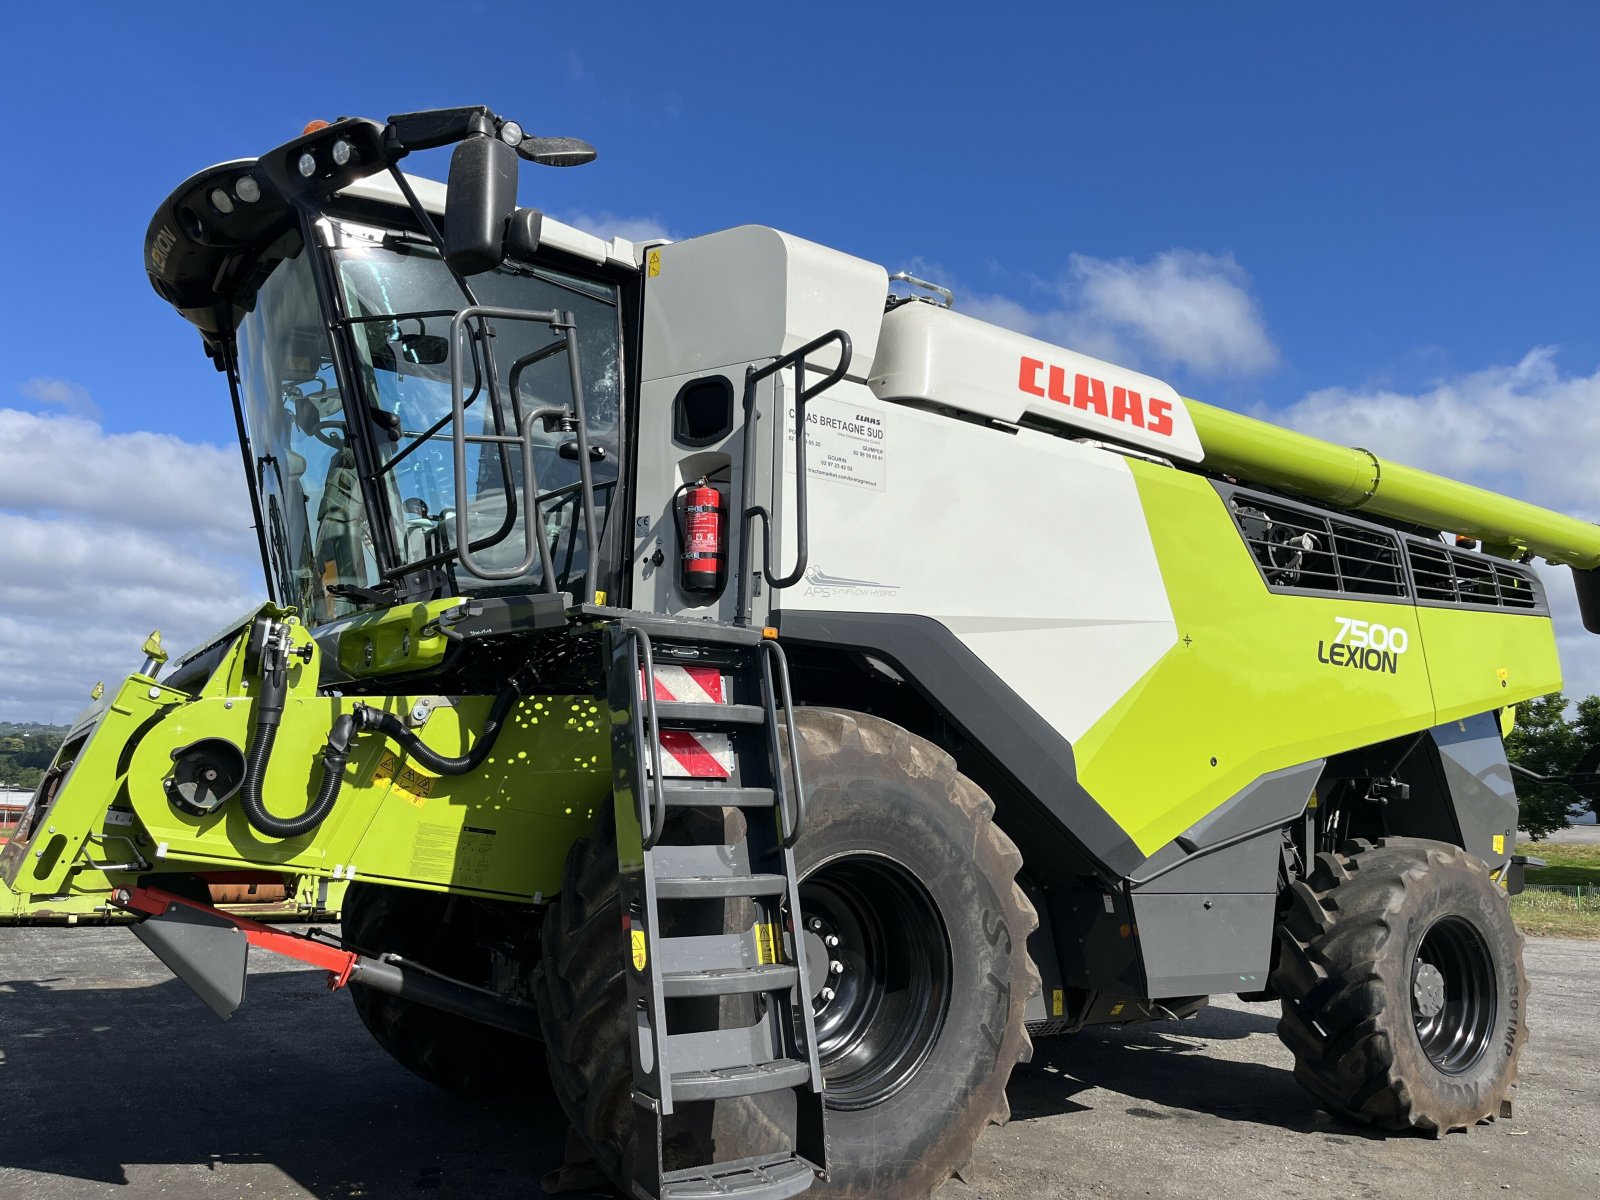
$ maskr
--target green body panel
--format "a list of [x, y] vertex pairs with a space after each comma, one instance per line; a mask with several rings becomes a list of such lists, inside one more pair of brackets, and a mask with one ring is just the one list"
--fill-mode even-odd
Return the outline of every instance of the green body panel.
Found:
[[1436, 724], [1442, 724], [1501, 707], [1513, 714], [1516, 703], [1561, 689], [1562, 677], [1552, 623], [1548, 617], [1420, 606], [1417, 611], [1434, 693]]
[[362, 678], [427, 671], [441, 664], [450, 642], [438, 629], [437, 621], [440, 615], [462, 603], [459, 599], [446, 599], [411, 605], [398, 606], [357, 616], [340, 625], [337, 644], [338, 667], [346, 676]]
[[[530, 696], [518, 703], [486, 764], [467, 776], [435, 776], [408, 765], [396, 747], [373, 735], [357, 739], [338, 804], [316, 831], [286, 840], [263, 838], [250, 827], [238, 802], [205, 817], [192, 816], [168, 804], [162, 785], [174, 750], [205, 736], [247, 744], [252, 707], [216, 696], [181, 707], [147, 734], [134, 753], [127, 792], [138, 820], [169, 856], [216, 865], [266, 864], [331, 875], [393, 881], [479, 894], [527, 898], [557, 892], [569, 843], [589, 830], [598, 805], [610, 795], [609, 736], [600, 707], [590, 698]], [[320, 750], [333, 721], [359, 701], [404, 716], [412, 711], [414, 697], [295, 697], [287, 705], [262, 792], [270, 812], [289, 817], [305, 809], [321, 783]], [[417, 732], [431, 750], [450, 756], [465, 754], [493, 704], [490, 697], [460, 697], [435, 709]]]
[[[486, 763], [466, 776], [436, 776], [410, 765], [400, 748], [371, 733], [355, 740], [338, 802], [319, 829], [286, 841], [261, 836], [250, 827], [236, 798], [206, 816], [191, 815], [170, 804], [163, 784], [173, 768], [173, 753], [203, 738], [222, 738], [245, 750], [251, 740], [254, 713], [242, 634], [196, 696], [135, 675], [79, 719], [57, 759], [72, 765], [29, 843], [13, 842], [0, 852], [0, 876], [25, 903], [67, 891], [69, 879], [93, 862], [129, 861], [133, 848], [158, 869], [265, 868], [341, 880], [364, 878], [424, 888], [533, 901], [557, 891], [571, 841], [586, 833], [611, 790], [609, 725], [605, 708], [589, 696], [525, 695], [511, 712]], [[289, 692], [263, 788], [264, 802], [273, 813], [290, 817], [304, 810], [322, 781], [321, 751], [335, 719], [361, 702], [401, 716], [429, 748], [448, 757], [467, 752], [493, 704], [493, 697], [341, 697], [317, 695], [320, 651], [303, 628], [295, 625], [292, 639], [309, 661], [291, 660]]]
[[1600, 565], [1600, 526], [1524, 502], [1410, 467], [1381, 460], [1367, 450], [1347, 448], [1193, 400], [1184, 399], [1204, 450], [1204, 466], [1211, 470], [1413, 524], [1469, 536], [1504, 554], [1524, 548], [1555, 563], [1587, 569]]
[[[1415, 607], [1411, 604], [1273, 593], [1267, 588], [1216, 489], [1203, 477], [1131, 460], [1177, 628], [1178, 643], [1074, 745], [1081, 781], [1146, 854], [1151, 854], [1255, 780], [1274, 771], [1520, 701], [1560, 686], [1551, 622], [1544, 616]], [[1367, 670], [1329, 661], [1342, 618], [1406, 630], [1407, 650], [1394, 656], [1394, 670]]]

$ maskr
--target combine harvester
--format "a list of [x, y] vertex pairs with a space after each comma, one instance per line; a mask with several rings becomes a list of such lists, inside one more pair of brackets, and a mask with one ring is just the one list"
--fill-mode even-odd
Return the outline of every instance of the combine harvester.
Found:
[[[1526, 1034], [1522, 941], [1508, 915], [1517, 806], [1502, 741], [1516, 703], [1561, 685], [1551, 618], [1533, 557], [1571, 566], [1593, 630], [1600, 527], [1183, 399], [1161, 381], [962, 316], [932, 289], [896, 297], [884, 268], [764, 227], [744, 227], [659, 246], [600, 240], [516, 205], [518, 160], [574, 166], [594, 153], [474, 107], [320, 125], [282, 147], [193, 176], [156, 211], [145, 246], [149, 276], [229, 382], [271, 599], [219, 637], [107, 691], [75, 725], [0, 861], [0, 876], [24, 898], [56, 894], [76, 870], [106, 871], [139, 936], [224, 1017], [239, 1004], [250, 944], [324, 966], [396, 1059], [447, 1087], [553, 1092], [601, 1171], [633, 1197], [925, 1197], [967, 1161], [1033, 1040], [1099, 1024], [1183, 1018], [1218, 992], [1277, 998], [1299, 1080], [1327, 1110], [1387, 1130], [1455, 1131], [1506, 1112]], [[198, 883], [291, 874], [347, 883], [342, 940], [296, 936], [221, 912], [195, 896]], [[452, 145], [448, 188], [400, 173], [409, 152]]]

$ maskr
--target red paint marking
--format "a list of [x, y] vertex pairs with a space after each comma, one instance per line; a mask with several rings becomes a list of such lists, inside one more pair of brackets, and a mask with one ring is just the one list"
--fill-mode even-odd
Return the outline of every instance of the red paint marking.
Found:
[[688, 732], [679, 730], [667, 730], [660, 733], [660, 747], [694, 778], [711, 778], [724, 779], [729, 777], [729, 771]]

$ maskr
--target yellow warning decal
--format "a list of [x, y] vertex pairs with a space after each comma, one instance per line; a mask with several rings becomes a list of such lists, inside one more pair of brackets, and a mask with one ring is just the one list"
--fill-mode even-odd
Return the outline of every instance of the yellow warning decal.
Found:
[[391, 790], [418, 807], [423, 807], [439, 781], [437, 777], [427, 775], [411, 767], [400, 767], [398, 759], [393, 753], [385, 751], [373, 773], [372, 782], [376, 784], [392, 780]]
[[642, 972], [645, 968], [647, 961], [647, 946], [645, 932], [641, 929], [632, 929], [631, 934], [631, 951], [632, 963], [635, 970]]
[[755, 927], [758, 961], [758, 965], [771, 965], [779, 962], [777, 951], [778, 941], [775, 925], [768, 923], [758, 923]]
[[1121, 1014], [1125, 1006], [1125, 1002], [1118, 1002], [1110, 1008], [1108, 1016], [1116, 1016]]
[[647, 256], [647, 276], [652, 278], [660, 276], [661, 266], [661, 253], [659, 249], [652, 249]]
[[1492, 841], [1493, 853], [1499, 855], [1504, 853], [1505, 835], [1494, 835]]
[[1054, 1017], [1060, 1017], [1064, 1015], [1064, 989], [1053, 989], [1051, 1003], [1051, 1015]]

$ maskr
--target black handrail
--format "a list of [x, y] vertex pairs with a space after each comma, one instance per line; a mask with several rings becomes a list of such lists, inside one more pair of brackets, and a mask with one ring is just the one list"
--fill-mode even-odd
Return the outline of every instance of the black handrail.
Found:
[[[800, 750], [786, 657], [778, 641], [763, 638], [761, 645], [764, 674], [764, 700], [770, 752], [774, 765], [776, 797], [784, 848], [792, 848], [800, 836], [805, 818], [805, 793], [800, 761]], [[783, 775], [783, 758], [777, 732], [777, 712], [779, 696], [785, 717], [786, 738], [793, 790], [792, 802]]]
[[632, 665], [637, 664], [636, 685], [630, 680], [630, 686], [638, 686], [643, 707], [642, 714], [635, 705], [633, 722], [636, 744], [636, 766], [640, 789], [649, 788], [648, 807], [639, 796], [638, 815], [641, 825], [642, 850], [653, 849], [664, 831], [666, 820], [666, 806], [660, 754], [658, 717], [654, 689], [655, 672], [650, 638], [645, 631], [636, 627], [624, 626], [624, 631], [636, 649]]
[[[751, 594], [751, 544], [754, 522], [760, 519], [763, 539], [762, 575], [771, 589], [789, 588], [802, 577], [809, 560], [808, 530], [805, 402], [836, 384], [847, 372], [854, 352], [849, 334], [837, 328], [762, 367], [747, 367], [743, 404], [744, 418], [743, 478], [737, 622], [748, 623]], [[755, 504], [757, 431], [756, 426], [756, 385], [792, 365], [796, 372], [796, 516], [796, 561], [792, 570], [781, 578], [774, 574], [771, 512], [764, 506]], [[838, 364], [817, 384], [805, 386], [806, 357], [833, 341], [839, 345]], [[781, 447], [775, 450], [775, 475], [781, 475], [776, 463], [781, 457]]]

